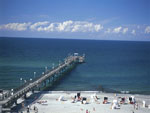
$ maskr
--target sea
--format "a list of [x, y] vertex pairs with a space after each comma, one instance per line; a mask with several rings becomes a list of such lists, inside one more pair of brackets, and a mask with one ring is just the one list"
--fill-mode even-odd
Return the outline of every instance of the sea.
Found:
[[[53, 65], [56, 66], [61, 62], [63, 62], [66, 57], [74, 53], [78, 53], [81, 55], [85, 54], [85, 63], [79, 65], [75, 68], [56, 84], [52, 90], [57, 91], [98, 91], [101, 86], [103, 89], [110, 92], [112, 91], [133, 93], [140, 94], [150, 94], [150, 42], [136, 41], [116, 41], [92, 40], [70, 39], [58, 39], [36, 38], [30, 38], [0, 37], [0, 89], [4, 89], [8, 90], [16, 88], [23, 84], [24, 81], [28, 81], [35, 78], [39, 76], [44, 72], [46, 67], [50, 70]], [[50, 88], [46, 90], [51, 90]]]

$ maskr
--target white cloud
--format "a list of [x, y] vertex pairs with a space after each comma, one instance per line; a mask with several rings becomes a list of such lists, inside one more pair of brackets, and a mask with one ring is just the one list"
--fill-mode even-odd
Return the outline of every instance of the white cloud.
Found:
[[44, 25], [46, 25], [50, 22], [47, 21], [43, 21], [45, 22], [38, 22], [31, 25], [30, 28], [32, 30], [37, 30], [37, 26], [38, 28], [40, 25], [40, 27]]
[[65, 31], [63, 32], [68, 32], [71, 31], [69, 30], [73, 28], [72, 27], [73, 21], [69, 20], [70, 21], [61, 22], [63, 23], [57, 23], [59, 24], [53, 27], [56, 27], [56, 30], [60, 32], [63, 31], [61, 32]]
[[136, 31], [134, 29], [130, 32], [134, 35], [136, 35]]
[[84, 22], [80, 21], [75, 21], [73, 24], [71, 31], [72, 32], [99, 32], [102, 28], [103, 30], [103, 26], [99, 24], [95, 24], [88, 22], [86, 22], [82, 21]]
[[[36, 23], [34, 24], [32, 29], [36, 30], [37, 31], [55, 32], [99, 32], [102, 28], [103, 30], [103, 26], [99, 24], [94, 24], [90, 22], [80, 21], [74, 21], [68, 20], [70, 21], [66, 21], [58, 23], [49, 23], [51, 24], [47, 23], [44, 23], [39, 25], [39, 22], [38, 24]], [[47, 26], [45, 25], [50, 24]]]
[[128, 30], [128, 28], [124, 28], [122, 32], [124, 35]]
[[96, 25], [95, 26], [95, 31], [97, 31], [97, 32], [102, 29], [103, 29], [103, 26], [99, 24], [98, 24]]
[[147, 26], [145, 29], [145, 33], [148, 33], [146, 34], [150, 33], [150, 26]]
[[120, 26], [120, 27], [113, 28], [112, 31], [110, 28], [106, 28], [108, 29], [104, 32], [107, 33], [121, 33], [125, 34], [128, 30], [127, 26], [126, 28], [124, 28]]
[[116, 33], [122, 32], [121, 31], [122, 27], [120, 26], [121, 27], [114, 28], [113, 32]]
[[0, 29], [8, 30], [19, 31], [23, 31], [27, 30], [27, 28], [31, 25], [30, 21], [29, 23], [11, 23], [3, 25], [0, 25]]
[[[39, 32], [68, 32], [72, 33], [81, 32], [85, 33], [86, 32], [99, 32], [104, 34], [105, 35], [109, 34], [110, 33], [118, 33], [127, 34], [129, 32], [134, 35], [141, 33], [136, 31], [143, 28], [145, 29], [143, 30], [145, 34], [149, 34], [150, 32], [150, 26], [144, 27], [140, 27], [142, 26], [137, 25], [133, 27], [127, 26], [120, 26], [112, 28], [105, 28], [104, 32], [100, 32], [104, 27], [100, 24], [96, 24], [92, 22], [84, 21], [77, 21], [67, 20], [69, 21], [57, 22], [53, 22], [45, 21], [33, 23], [28, 22], [26, 23], [10, 23], [2, 25], [0, 25], [0, 30], [7, 30], [18, 31], [22, 31], [29, 30]], [[128, 29], [132, 29], [131, 31]]]
[[55, 30], [55, 25], [56, 24], [52, 23], [47, 26], [41, 27], [43, 26], [39, 26], [36, 30], [39, 31], [51, 32], [55, 31], [54, 28]]

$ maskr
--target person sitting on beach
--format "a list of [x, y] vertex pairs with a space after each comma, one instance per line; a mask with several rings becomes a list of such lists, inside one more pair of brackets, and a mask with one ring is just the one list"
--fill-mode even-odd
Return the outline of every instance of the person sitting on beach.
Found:
[[104, 97], [104, 99], [103, 104], [107, 104], [108, 102], [108, 97]]

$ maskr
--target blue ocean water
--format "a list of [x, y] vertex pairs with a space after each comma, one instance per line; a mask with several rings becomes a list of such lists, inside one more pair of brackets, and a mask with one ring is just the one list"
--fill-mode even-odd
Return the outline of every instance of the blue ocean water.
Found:
[[58, 66], [59, 60], [63, 61], [64, 58], [70, 54], [76, 52], [80, 53], [82, 56], [83, 52], [86, 56], [86, 63], [78, 65], [76, 68], [57, 84], [53, 90], [90, 90], [88, 91], [98, 90], [99, 85], [104, 86], [102, 87], [112, 89], [118, 91], [128, 91], [138, 93], [150, 94], [150, 42], [113, 41], [108, 41], [86, 40], [77, 40], [55, 39], [29, 38], [11, 38], [1, 37], [0, 40], [0, 89], [10, 89], [18, 86], [22, 84], [19, 78], [23, 78], [25, 80], [29, 80], [30, 78], [34, 78], [34, 72], [36, 72], [35, 76], [39, 76], [45, 70], [45, 66], [48, 66], [48, 70], [52, 68], [52, 63]]

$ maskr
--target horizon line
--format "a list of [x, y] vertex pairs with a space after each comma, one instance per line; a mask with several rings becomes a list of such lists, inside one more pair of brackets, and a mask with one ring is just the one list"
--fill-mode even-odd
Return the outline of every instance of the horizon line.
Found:
[[126, 42], [124, 41], [131, 42], [150, 42], [150, 40], [116, 40], [118, 39], [113, 40], [109, 39], [111, 40], [107, 39], [96, 39], [84, 38], [86, 39], [82, 38], [70, 38], [72, 39], [66, 38], [61, 37], [63, 38], [56, 38], [58, 37], [53, 38], [45, 37], [26, 37], [16, 36], [18, 37], [10, 36], [12, 37], [8, 36], [0, 36], [0, 40], [2, 38], [22, 38], [26, 39], [24, 38], [29, 39], [50, 39], [63, 40], [89, 40], [93, 41], [91, 40], [95, 41], [93, 40], [98, 41], [119, 41]]

